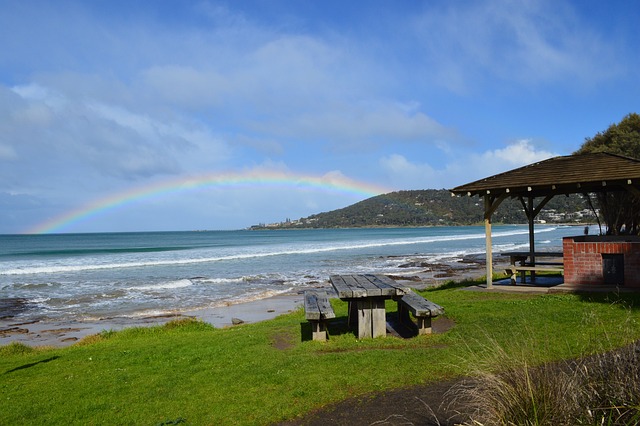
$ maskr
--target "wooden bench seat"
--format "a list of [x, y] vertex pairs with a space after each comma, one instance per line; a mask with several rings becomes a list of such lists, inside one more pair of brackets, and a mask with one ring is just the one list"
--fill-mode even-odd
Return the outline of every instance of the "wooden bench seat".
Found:
[[326, 341], [327, 337], [326, 324], [326, 320], [329, 319], [335, 318], [335, 314], [326, 293], [321, 291], [311, 290], [304, 291], [304, 306], [306, 319], [311, 324], [312, 330], [312, 339], [319, 341]]
[[506, 268], [505, 269], [506, 274], [510, 276], [512, 286], [517, 284], [517, 277], [518, 273], [523, 273], [523, 281], [524, 279], [524, 275], [528, 272], [547, 272], [564, 273], [564, 264], [555, 263], [553, 264], [539, 264], [535, 266], [526, 266], [512, 265]]
[[[400, 322], [413, 328], [417, 328], [418, 335], [429, 334], [432, 332], [431, 325], [431, 318], [444, 314], [444, 309], [440, 306], [432, 302], [413, 292], [409, 292], [397, 299], [398, 307], [398, 314]], [[413, 314], [417, 321], [416, 325], [410, 318], [409, 313]]]

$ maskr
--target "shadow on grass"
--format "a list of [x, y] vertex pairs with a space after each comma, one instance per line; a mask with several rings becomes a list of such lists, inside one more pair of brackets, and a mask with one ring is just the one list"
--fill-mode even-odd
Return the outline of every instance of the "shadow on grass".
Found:
[[50, 362], [55, 360], [59, 358], [59, 356], [54, 356], [49, 358], [35, 362], [23, 365], [12, 369], [5, 372], [4, 374], [8, 374], [17, 371], [25, 369], [30, 368], [37, 365]]
[[[418, 334], [416, 325], [404, 325], [399, 319], [397, 312], [388, 312], [386, 315], [387, 333], [389, 335], [405, 339], [416, 337]], [[349, 334], [356, 337], [357, 333], [354, 329], [349, 327], [348, 322], [348, 317], [342, 316], [327, 321], [327, 327], [328, 337]], [[312, 328], [310, 322], [300, 322], [302, 341], [312, 341]]]
[[[353, 330], [348, 327], [348, 320], [346, 316], [331, 319], [326, 321], [328, 336], [335, 336], [345, 334], [353, 334]], [[308, 321], [300, 322], [302, 341], [312, 341], [312, 329], [311, 325]]]
[[419, 292], [422, 293], [431, 292], [435, 291], [453, 289], [463, 288], [467, 287], [474, 286], [486, 283], [486, 281], [483, 277], [483, 279], [468, 279], [461, 281], [449, 281], [443, 284], [436, 287], [426, 289]]
[[640, 288], [636, 291], [620, 291], [617, 289], [613, 289], [609, 292], [594, 292], [587, 289], [584, 290], [581, 289], [574, 292], [583, 302], [596, 303], [600, 303], [610, 305], [619, 305], [621, 308], [633, 310], [640, 310]]
[[348, 325], [348, 316], [341, 316], [343, 317], [338, 317], [329, 321], [327, 328], [329, 336], [336, 335], [349, 334], [353, 334], [354, 332]]

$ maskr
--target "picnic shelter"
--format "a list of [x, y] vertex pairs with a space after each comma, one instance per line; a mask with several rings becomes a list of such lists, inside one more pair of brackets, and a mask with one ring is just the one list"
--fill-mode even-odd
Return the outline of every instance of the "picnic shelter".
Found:
[[[547, 203], [556, 195], [583, 194], [626, 191], [635, 198], [640, 199], [640, 160], [613, 154], [599, 152], [555, 157], [459, 186], [450, 190], [454, 196], [480, 196], [484, 201], [484, 219], [486, 243], [486, 262], [487, 288], [492, 288], [493, 258], [491, 231], [493, 214], [503, 201], [510, 198], [519, 200], [525, 212], [529, 227], [529, 261], [535, 266], [534, 220]], [[605, 255], [623, 255], [614, 259], [618, 265], [638, 262], [638, 271], [632, 271], [628, 265], [624, 277], [630, 276], [626, 283], [640, 287], [640, 278], [636, 284], [631, 278], [633, 274], [640, 276], [640, 239], [627, 237], [624, 241], [631, 241], [633, 245], [626, 248], [597, 246], [590, 249], [602, 251], [591, 257], [600, 264], [592, 271], [580, 270], [574, 271], [574, 267], [580, 267], [568, 253], [569, 246], [563, 242], [565, 282], [573, 279], [576, 272], [576, 283], [580, 284], [589, 276], [597, 278], [596, 270], [609, 260]], [[606, 241], [583, 236], [577, 242], [587, 244], [596, 244]], [[589, 250], [588, 246], [580, 246], [577, 250]], [[619, 245], [615, 238], [608, 239]], [[610, 253], [622, 250], [623, 253]]]

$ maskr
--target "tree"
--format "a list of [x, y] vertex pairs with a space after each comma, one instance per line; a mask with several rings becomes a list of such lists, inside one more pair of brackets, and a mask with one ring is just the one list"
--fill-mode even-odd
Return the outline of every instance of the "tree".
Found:
[[[620, 123], [611, 125], [606, 131], [597, 133], [593, 138], [587, 138], [576, 154], [595, 152], [605, 152], [640, 159], [640, 116], [636, 113], [630, 113], [622, 119]], [[623, 192], [603, 192], [596, 194], [601, 217], [607, 226], [607, 234], [640, 234], [640, 200], [629, 193]]]

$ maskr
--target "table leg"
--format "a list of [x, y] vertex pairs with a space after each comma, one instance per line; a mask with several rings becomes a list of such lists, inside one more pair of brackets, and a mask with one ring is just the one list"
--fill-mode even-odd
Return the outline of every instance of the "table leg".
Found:
[[356, 329], [358, 325], [358, 304], [356, 301], [350, 300], [348, 302], [348, 327], [351, 329]]
[[371, 301], [372, 321], [372, 337], [376, 338], [377, 337], [386, 336], [386, 322], [385, 299], [374, 299]]
[[357, 324], [358, 338], [366, 338], [386, 336], [386, 321], [385, 300], [382, 298], [373, 298], [357, 301]]
[[358, 337], [359, 339], [372, 337], [372, 320], [371, 315], [370, 300], [362, 300], [357, 302], [357, 325]]
[[[518, 255], [516, 256], [510, 256], [510, 264], [515, 267], [517, 262], [521, 265], [519, 266], [524, 266], [526, 262], [527, 256], [524, 256]], [[521, 271], [521, 283], [524, 284], [526, 283], [526, 273], [525, 271]], [[514, 273], [513, 277], [512, 278], [512, 284], [516, 285], [516, 281], [517, 273]]]

